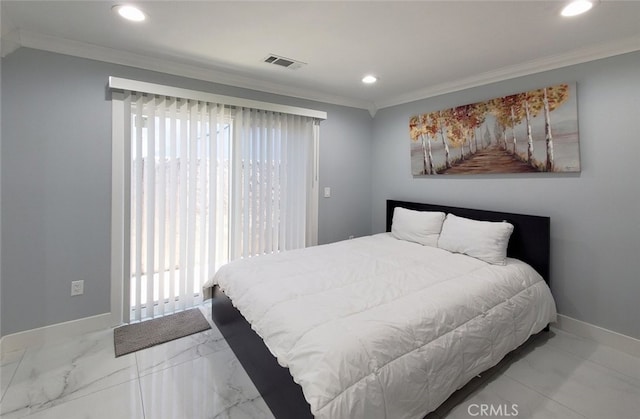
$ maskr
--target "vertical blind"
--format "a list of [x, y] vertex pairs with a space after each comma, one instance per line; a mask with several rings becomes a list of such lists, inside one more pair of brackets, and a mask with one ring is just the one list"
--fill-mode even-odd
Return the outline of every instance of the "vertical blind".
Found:
[[234, 259], [298, 248], [317, 243], [318, 121], [312, 117], [258, 109], [124, 90], [125, 138], [130, 139], [130, 274], [129, 280], [130, 320], [140, 320], [185, 309], [202, 302], [202, 286], [222, 264]]
[[236, 132], [234, 168], [236, 168], [233, 211], [232, 258], [246, 257], [283, 250], [294, 249], [316, 244], [312, 234], [307, 234], [307, 226], [317, 225], [317, 219], [312, 219], [308, 197], [317, 195], [317, 172], [315, 156], [315, 136], [314, 121], [310, 118], [243, 108], [237, 111], [234, 125]]

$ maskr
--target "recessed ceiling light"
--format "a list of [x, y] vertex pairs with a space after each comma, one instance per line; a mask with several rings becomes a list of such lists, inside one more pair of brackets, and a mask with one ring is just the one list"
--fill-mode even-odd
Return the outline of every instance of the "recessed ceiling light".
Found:
[[565, 17], [570, 17], [579, 15], [588, 11], [593, 7], [593, 2], [586, 0], [575, 0], [563, 8], [561, 15]]
[[112, 10], [116, 11], [119, 15], [125, 19], [136, 22], [140, 22], [145, 20], [147, 15], [138, 8], [134, 6], [130, 5], [117, 5], [113, 6]]
[[365, 75], [367, 76], [363, 77], [362, 82], [366, 84], [371, 84], [376, 82], [378, 78], [372, 75]]

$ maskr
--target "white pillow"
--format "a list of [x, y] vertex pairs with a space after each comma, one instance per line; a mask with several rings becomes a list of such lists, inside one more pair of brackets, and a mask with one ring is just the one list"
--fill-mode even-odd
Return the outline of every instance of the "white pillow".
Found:
[[513, 231], [513, 225], [507, 222], [495, 222], [479, 221], [456, 216], [452, 214], [448, 214], [444, 222], [440, 236], [438, 240], [438, 247], [452, 252], [465, 254], [492, 264], [505, 265], [507, 249], [510, 236]]
[[437, 247], [438, 239], [446, 213], [440, 212], [416, 211], [407, 209], [397, 206], [394, 210], [391, 233], [395, 238], [418, 243], [427, 246]]

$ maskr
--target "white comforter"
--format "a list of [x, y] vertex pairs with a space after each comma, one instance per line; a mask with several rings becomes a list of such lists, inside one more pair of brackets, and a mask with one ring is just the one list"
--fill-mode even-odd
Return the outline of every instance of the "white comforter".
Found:
[[222, 267], [214, 278], [283, 366], [288, 367], [294, 379], [301, 387], [314, 415], [319, 418], [390, 418], [420, 418], [437, 407], [453, 392], [479, 373], [498, 363], [502, 357], [555, 319], [555, 305], [547, 286], [539, 275], [525, 263], [512, 259], [504, 266], [496, 266], [465, 256], [396, 239], [387, 233], [332, 244], [237, 261]]

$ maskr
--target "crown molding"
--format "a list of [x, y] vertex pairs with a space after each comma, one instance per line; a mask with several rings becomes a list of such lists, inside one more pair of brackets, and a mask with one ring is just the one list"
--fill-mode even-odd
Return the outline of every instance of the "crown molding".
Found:
[[4, 58], [6, 56], [10, 54], [16, 50], [20, 47], [19, 31], [16, 29], [12, 29], [0, 35], [0, 57]]
[[239, 75], [204, 66], [193, 65], [149, 56], [68, 39], [61, 38], [19, 29], [17, 38], [19, 46], [58, 53], [73, 56], [170, 74], [190, 78], [269, 93], [368, 110], [372, 106], [371, 102], [334, 95], [309, 89], [295, 87]]
[[440, 84], [384, 100], [375, 101], [376, 109], [381, 109], [467, 89], [492, 83], [560, 68], [623, 54], [640, 50], [640, 37], [632, 37], [612, 42], [598, 44], [566, 53], [549, 56], [515, 65], [484, 73], [452, 82]]
[[367, 110], [373, 119], [378, 110], [466, 89], [551, 70], [623, 54], [640, 50], [640, 37], [633, 37], [606, 43], [598, 44], [566, 53], [549, 56], [458, 80], [427, 87], [413, 92], [371, 102], [329, 94], [314, 90], [290, 86], [239, 75], [217, 69], [148, 56], [87, 43], [55, 37], [18, 29], [15, 29], [2, 36], [2, 58], [20, 47], [25, 47], [133, 67], [237, 87], [303, 99], [357, 108]]

